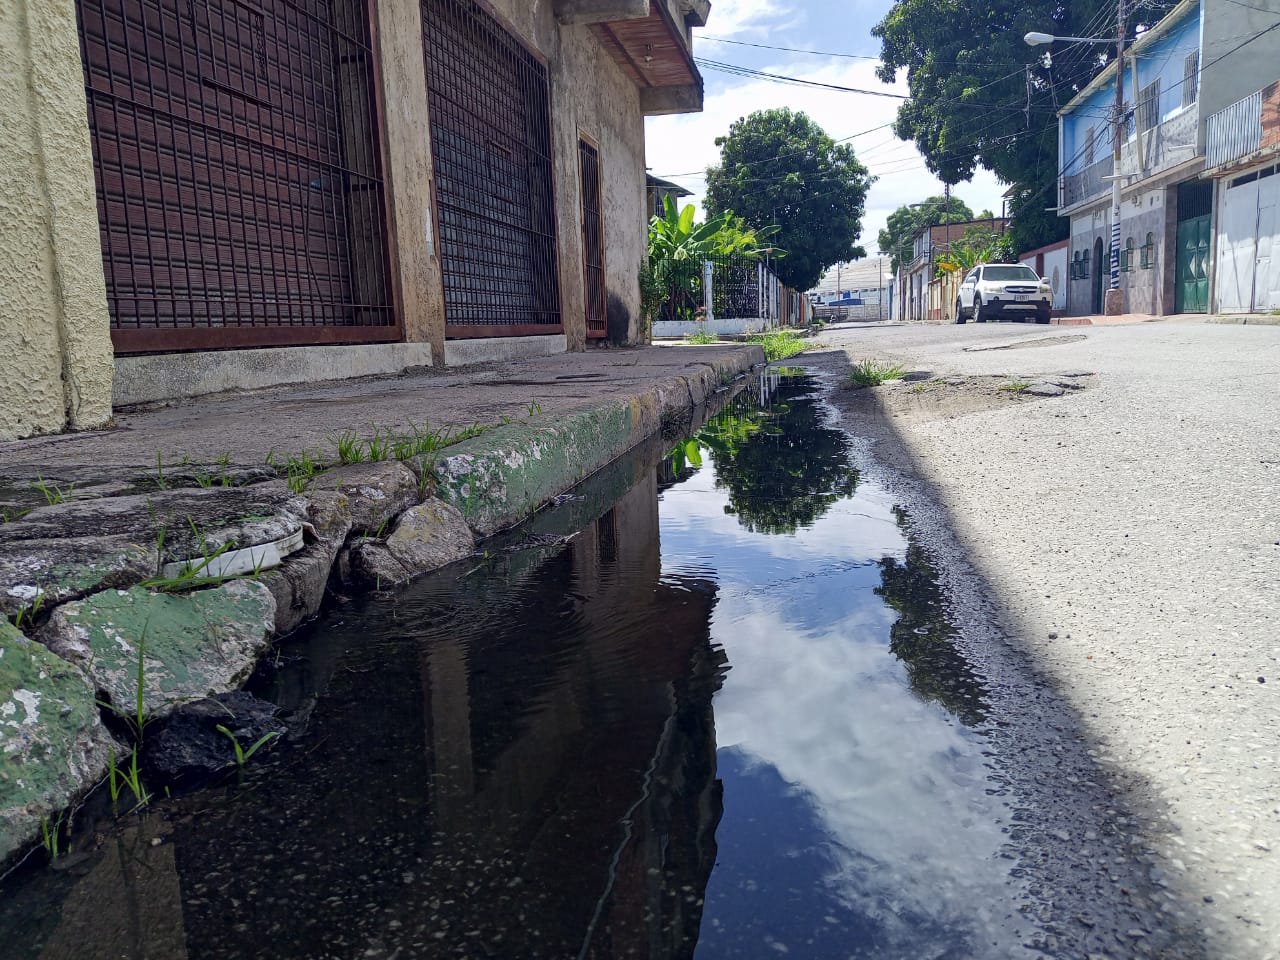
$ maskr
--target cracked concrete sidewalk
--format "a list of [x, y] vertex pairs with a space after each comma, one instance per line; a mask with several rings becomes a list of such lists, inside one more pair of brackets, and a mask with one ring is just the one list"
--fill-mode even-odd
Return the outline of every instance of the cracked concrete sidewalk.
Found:
[[240, 467], [261, 467], [269, 454], [284, 455], [320, 450], [333, 457], [335, 436], [350, 431], [366, 437], [376, 428], [406, 430], [412, 426], [458, 430], [473, 424], [490, 425], [564, 413], [597, 401], [618, 400], [640, 393], [660, 380], [690, 376], [748, 347], [721, 345], [605, 349], [449, 370], [421, 368], [399, 375], [226, 393], [118, 412], [112, 427], [100, 431], [42, 436], [0, 443], [0, 480], [33, 481], [37, 476], [66, 483], [109, 478], [157, 468], [157, 456], [163, 469], [223, 462]]

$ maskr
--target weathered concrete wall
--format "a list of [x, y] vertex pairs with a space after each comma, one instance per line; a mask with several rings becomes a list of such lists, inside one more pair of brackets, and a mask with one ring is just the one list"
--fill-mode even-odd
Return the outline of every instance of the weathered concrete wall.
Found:
[[387, 179], [391, 206], [392, 268], [399, 293], [406, 341], [429, 343], [437, 360], [444, 357], [445, 318], [441, 267], [438, 254], [438, 233], [433, 202], [433, 175], [420, 0], [377, 0], [377, 21], [384, 104], [385, 174]]
[[0, 113], [0, 339], [0, 439], [106, 424], [111, 415], [112, 357], [85, 97], [73, 0], [8, 0], [0, 6], [0, 79], [5, 94]]
[[174, 354], [123, 356], [115, 361], [114, 403], [118, 407], [182, 397], [194, 397], [236, 389], [247, 390], [274, 386], [399, 373], [410, 367], [431, 366], [435, 355], [431, 343], [415, 342], [334, 346], [303, 346], [224, 351], [202, 351]]
[[586, 341], [582, 240], [581, 183], [578, 165], [578, 140], [584, 134], [598, 145], [601, 165], [606, 280], [611, 338], [633, 342], [639, 328], [639, 268], [645, 253], [645, 197], [644, 130], [638, 91], [596, 39], [588, 25], [560, 26], [549, 3], [532, 5], [516, 0], [498, 0], [492, 5], [514, 31], [548, 61], [551, 103], [561, 294], [565, 333], [569, 350], [582, 349]]

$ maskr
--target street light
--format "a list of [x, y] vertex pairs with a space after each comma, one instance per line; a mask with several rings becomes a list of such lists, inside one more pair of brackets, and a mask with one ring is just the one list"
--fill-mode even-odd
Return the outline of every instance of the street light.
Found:
[[1068, 36], [1057, 36], [1046, 33], [1033, 31], [1024, 34], [1024, 40], [1029, 46], [1047, 45], [1059, 40], [1084, 43], [1105, 43], [1109, 44], [1114, 42], [1114, 38], [1087, 38]]
[[1114, 40], [1109, 38], [1056, 37], [1047, 33], [1034, 31], [1024, 34], [1024, 41], [1032, 47], [1053, 43], [1056, 39], [1084, 43], [1116, 43], [1115, 103], [1112, 124], [1113, 151], [1111, 248], [1109, 288], [1103, 305], [1105, 315], [1116, 315], [1123, 312], [1123, 297], [1120, 287], [1121, 152], [1122, 142], [1124, 55], [1125, 21], [1125, 0], [1119, 0], [1117, 7], [1117, 28]]

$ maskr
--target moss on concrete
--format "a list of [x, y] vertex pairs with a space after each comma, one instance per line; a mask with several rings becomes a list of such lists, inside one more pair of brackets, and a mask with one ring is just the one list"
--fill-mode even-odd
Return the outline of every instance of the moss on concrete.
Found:
[[86, 785], [101, 777], [105, 771], [111, 739], [101, 723], [92, 685], [83, 672], [0, 619], [0, 862], [38, 835], [41, 819], [68, 805]]
[[56, 609], [44, 633], [52, 650], [82, 667], [111, 703], [130, 708], [136, 698], [138, 656], [144, 652], [144, 702], [147, 712], [162, 712], [176, 703], [232, 689], [246, 679], [274, 631], [275, 601], [267, 587], [252, 580], [235, 580], [218, 587], [184, 595], [154, 593], [142, 587], [105, 591]]

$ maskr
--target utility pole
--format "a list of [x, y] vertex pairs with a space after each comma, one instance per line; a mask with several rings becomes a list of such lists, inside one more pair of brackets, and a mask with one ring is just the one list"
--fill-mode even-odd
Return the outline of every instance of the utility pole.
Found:
[[1123, 294], [1120, 288], [1121, 189], [1121, 156], [1124, 131], [1124, 84], [1125, 0], [1118, 0], [1117, 17], [1117, 36], [1115, 86], [1115, 102], [1113, 122], [1113, 169], [1111, 177], [1112, 187], [1112, 210], [1110, 264], [1110, 282], [1104, 304], [1104, 313], [1110, 317], [1124, 313]]
[[[950, 207], [951, 185], [947, 181], [944, 185], [944, 245], [948, 259], [950, 252], [949, 226], [950, 216]], [[946, 320], [948, 311], [950, 307], [950, 303], [942, 303], [940, 310], [940, 317]], [[945, 291], [946, 284], [944, 280], [942, 286]]]

